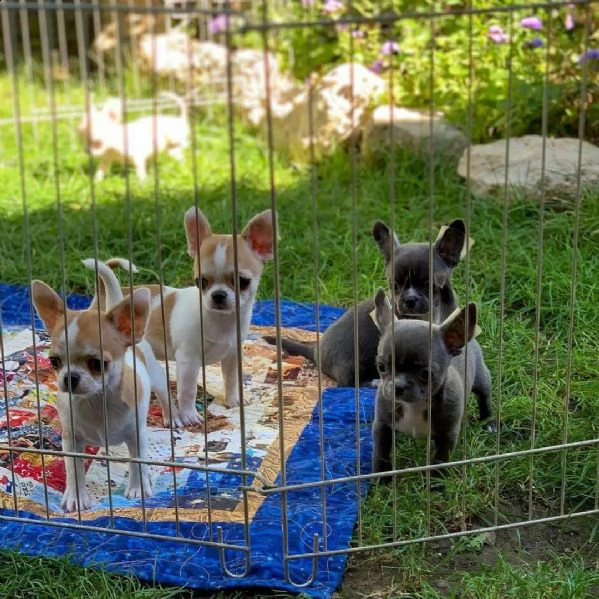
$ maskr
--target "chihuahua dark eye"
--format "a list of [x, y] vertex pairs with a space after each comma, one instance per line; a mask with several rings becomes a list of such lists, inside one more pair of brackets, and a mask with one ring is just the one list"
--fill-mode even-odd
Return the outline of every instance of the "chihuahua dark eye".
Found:
[[386, 365], [384, 361], [379, 359], [378, 361], [377, 359], [377, 368], [379, 372], [381, 375], [386, 373], [387, 371]]
[[242, 292], [243, 291], [247, 290], [251, 283], [251, 279], [246, 277], [240, 276], [239, 279], [239, 288]]
[[92, 374], [101, 374], [103, 366], [104, 372], [108, 370], [110, 362], [106, 360], [102, 362], [102, 360], [94, 358], [88, 359], [88, 368]]
[[197, 277], [195, 280], [195, 285], [202, 290], [206, 289], [208, 285], [208, 281], [206, 277]]
[[51, 365], [54, 370], [59, 370], [61, 366], [61, 360], [59, 357], [55, 356], [49, 356], [49, 360]]
[[422, 383], [428, 383], [429, 378], [429, 374], [430, 372], [428, 368], [425, 368], [420, 371], [419, 378]]

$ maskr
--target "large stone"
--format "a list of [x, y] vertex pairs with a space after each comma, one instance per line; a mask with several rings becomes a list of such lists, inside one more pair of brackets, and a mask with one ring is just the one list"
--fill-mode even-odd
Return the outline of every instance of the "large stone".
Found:
[[[386, 90], [386, 82], [359, 63], [346, 63], [336, 67], [320, 78], [315, 78], [292, 94], [288, 93], [271, 102], [271, 117], [273, 142], [274, 148], [287, 154], [292, 160], [305, 163], [313, 160], [319, 160], [340, 145], [349, 140], [363, 127], [370, 107]], [[268, 124], [265, 118], [258, 123], [266, 136]]]
[[[508, 140], [500, 140], [487, 144], [475, 145], [470, 148], [470, 164], [468, 173], [468, 149], [463, 153], [458, 166], [458, 174], [468, 179], [473, 193], [480, 195], [490, 195], [501, 193], [507, 187], [511, 190], [516, 190], [531, 196], [538, 196], [543, 189], [548, 196], [571, 196], [576, 194], [579, 176], [581, 187], [599, 185], [599, 148], [589, 143], [573, 138], [543, 138], [537, 135], [529, 135], [518, 138], [512, 138]], [[545, 156], [543, 165], [543, 146], [545, 150]]]
[[364, 129], [362, 141], [362, 154], [368, 159], [396, 148], [405, 148], [413, 151], [458, 156], [468, 144], [468, 140], [462, 132], [444, 119], [442, 115], [402, 108], [386, 104], [376, 108], [367, 122]]

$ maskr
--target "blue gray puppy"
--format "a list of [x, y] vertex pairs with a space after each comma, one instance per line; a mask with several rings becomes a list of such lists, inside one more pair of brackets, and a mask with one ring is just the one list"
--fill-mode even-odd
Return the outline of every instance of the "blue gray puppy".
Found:
[[[373, 472], [381, 473], [393, 469], [391, 460], [393, 429], [416, 438], [427, 438], [430, 419], [431, 437], [435, 445], [434, 459], [437, 464], [447, 462], [458, 440], [467, 396], [471, 391], [478, 397], [479, 419], [485, 422], [488, 430], [495, 430], [495, 423], [490, 421], [492, 415], [491, 396], [491, 377], [480, 346], [474, 338], [476, 327], [476, 305], [472, 303], [450, 315], [441, 325], [418, 320], [400, 320], [395, 317], [383, 289], [379, 289], [375, 298], [376, 319], [382, 334], [379, 345], [376, 362], [381, 381], [377, 389], [375, 419], [373, 425]], [[429, 415], [429, 392], [431, 397]]]

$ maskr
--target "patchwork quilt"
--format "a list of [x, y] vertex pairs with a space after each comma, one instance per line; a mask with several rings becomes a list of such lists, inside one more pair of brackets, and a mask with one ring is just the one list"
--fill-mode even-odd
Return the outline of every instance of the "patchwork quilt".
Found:
[[[318, 551], [347, 548], [367, 484], [346, 483], [281, 492], [261, 491], [281, 485], [311, 482], [368, 472], [370, 461], [370, 424], [374, 397], [373, 390], [338, 389], [302, 357], [284, 356], [279, 370], [276, 349], [262, 341], [262, 334], [274, 334], [275, 307], [271, 301], [257, 304], [249, 337], [243, 348], [244, 438], [241, 427], [240, 410], [224, 408], [222, 375], [218, 366], [207, 366], [198, 382], [197, 407], [207, 406], [207, 425], [175, 431], [162, 427], [161, 410], [154, 398], [148, 418], [149, 460], [161, 463], [151, 466], [153, 496], [142, 501], [125, 499], [128, 464], [106, 460], [106, 448], [87, 447], [86, 481], [94, 506], [89, 510], [67, 515], [59, 507], [66, 480], [63, 457], [50, 453], [62, 450], [61, 429], [56, 409], [56, 380], [47, 358], [50, 339], [32, 315], [24, 289], [14, 287], [7, 292], [0, 286], [3, 312], [0, 381], [0, 546], [37, 554], [70, 556], [75, 562], [112, 571], [132, 573], [145, 580], [205, 589], [259, 587], [299, 590], [294, 584], [309, 581], [313, 570], [312, 559], [293, 559], [294, 555], [312, 552], [314, 533], [319, 535]], [[285, 301], [280, 308], [284, 335], [306, 341], [315, 339], [315, 307]], [[320, 557], [314, 581], [302, 591], [316, 597], [328, 597], [340, 582], [346, 557], [342, 555]], [[337, 309], [320, 306], [320, 322], [327, 325], [343, 312]], [[109, 448], [109, 456], [128, 457], [125, 445]], [[175, 364], [168, 364], [172, 394], [176, 397]], [[89, 298], [71, 298], [71, 306], [84, 307]], [[223, 536], [224, 556], [218, 552], [219, 528]], [[230, 571], [241, 578], [229, 577], [223, 570], [222, 558]]]

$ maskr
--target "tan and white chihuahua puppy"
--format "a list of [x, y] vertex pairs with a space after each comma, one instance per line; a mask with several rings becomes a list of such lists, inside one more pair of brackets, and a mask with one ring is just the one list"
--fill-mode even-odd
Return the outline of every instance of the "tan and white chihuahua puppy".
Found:
[[[150, 343], [156, 357], [161, 360], [176, 360], [178, 413], [175, 406], [170, 406], [172, 426], [192, 426], [204, 422], [195, 405], [199, 375], [201, 366], [220, 362], [224, 379], [225, 403], [228, 408], [236, 407], [240, 404], [237, 347], [247, 337], [257, 290], [265, 261], [272, 259], [274, 230], [271, 209], [253, 216], [236, 240], [233, 235], [214, 234], [208, 221], [200, 210], [192, 207], [185, 214], [184, 221], [189, 255], [194, 259], [194, 286], [180, 289], [166, 286], [162, 287], [163, 306], [161, 303], [161, 286], [147, 285], [151, 293], [151, 315], [145, 338]], [[241, 336], [238, 341], [236, 330], [236, 316], [235, 245], [237, 246], [240, 332]], [[100, 286], [97, 301], [103, 306], [103, 294]], [[112, 259], [111, 266], [120, 266], [118, 259]], [[128, 288], [122, 288], [125, 294], [129, 293]]]
[[[86, 443], [98, 447], [126, 443], [130, 457], [145, 459], [147, 451], [146, 422], [152, 386], [163, 399], [167, 397], [166, 379], [148, 344], [142, 341], [150, 314], [150, 292], [146, 289], [136, 289], [131, 298], [124, 299], [117, 278], [108, 266], [98, 261], [98, 272], [104, 283], [106, 311], [91, 309], [80, 311], [69, 310], [58, 294], [42, 281], [32, 281], [32, 301], [51, 338], [50, 361], [57, 374], [58, 397], [57, 406], [61, 423], [64, 451], [83, 453]], [[91, 501], [86, 489], [84, 459], [65, 457], [66, 486], [61, 505], [66, 512], [91, 508]], [[152, 493], [147, 464], [130, 463], [129, 482], [124, 494], [128, 498], [149, 497]], [[91, 259], [83, 261], [87, 267], [95, 269], [95, 261]]]
[[[232, 409], [240, 404], [237, 347], [247, 337], [257, 290], [265, 261], [272, 259], [273, 245], [273, 223], [271, 209], [255, 215], [239, 235], [214, 234], [208, 221], [200, 210], [192, 207], [185, 214], [184, 221], [189, 255], [194, 259], [194, 279], [196, 286], [179, 289], [165, 286], [162, 293], [165, 305], [161, 306], [160, 286], [151, 286], [152, 310], [146, 337], [158, 359], [176, 361], [178, 413], [178, 422], [185, 426], [201, 424], [203, 420], [195, 405], [200, 367], [220, 361], [224, 380], [226, 406]], [[241, 337], [237, 339], [236, 312], [236, 300], [237, 286], [239, 291], [239, 316]], [[238, 281], [235, 280], [235, 245], [237, 249]]]
[[102, 180], [112, 164], [132, 164], [141, 182], [147, 177], [147, 162], [163, 151], [180, 162], [184, 161], [184, 151], [188, 148], [190, 131], [186, 101], [182, 98], [169, 92], [161, 92], [161, 96], [170, 97], [177, 105], [180, 112], [179, 116], [157, 114], [122, 123], [119, 118], [121, 101], [117, 99], [108, 100], [102, 108], [92, 106], [87, 114], [83, 116], [78, 127], [78, 131], [87, 152], [93, 157], [100, 159], [96, 174], [96, 180]]

